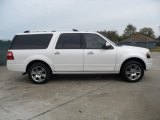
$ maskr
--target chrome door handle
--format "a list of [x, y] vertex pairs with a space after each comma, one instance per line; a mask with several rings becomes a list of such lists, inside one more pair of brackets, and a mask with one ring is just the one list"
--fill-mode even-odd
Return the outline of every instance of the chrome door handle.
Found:
[[61, 54], [58, 52], [53, 53], [56, 55], [57, 55]]
[[90, 55], [95, 54], [91, 51], [89, 51], [88, 54]]

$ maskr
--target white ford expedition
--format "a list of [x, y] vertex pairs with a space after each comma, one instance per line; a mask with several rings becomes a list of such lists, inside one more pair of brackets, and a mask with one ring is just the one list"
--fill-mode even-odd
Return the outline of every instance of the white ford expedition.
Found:
[[7, 65], [8, 69], [13, 71], [17, 71], [28, 74], [30, 80], [34, 83], [46, 83], [50, 78], [52, 74], [110, 74], [108, 73], [121, 74], [122, 78], [130, 82], [136, 82], [142, 79], [143, 75], [144, 75], [144, 71], [151, 69], [152, 61], [149, 50], [145, 48], [136, 47], [128, 46], [118, 46], [114, 43], [100, 34], [95, 32], [80, 32], [76, 30], [70, 31], [32, 31], [28, 31], [15, 35], [8, 51], [7, 56]]

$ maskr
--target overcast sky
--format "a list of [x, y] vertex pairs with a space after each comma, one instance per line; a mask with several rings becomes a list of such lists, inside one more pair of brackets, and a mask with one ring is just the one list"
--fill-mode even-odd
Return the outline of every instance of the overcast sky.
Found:
[[26, 30], [43, 30], [50, 29], [48, 30], [63, 29], [68, 29], [75, 28], [81, 30], [93, 31], [102, 30], [117, 30], [119, 34], [122, 34], [127, 24], [132, 24], [136, 26], [138, 30], [143, 27], [152, 27], [157, 35], [160, 35], [160, 31], [158, 27], [160, 24], [160, 0], [0, 0], [0, 39], [11, 39], [17, 33], [22, 32]]

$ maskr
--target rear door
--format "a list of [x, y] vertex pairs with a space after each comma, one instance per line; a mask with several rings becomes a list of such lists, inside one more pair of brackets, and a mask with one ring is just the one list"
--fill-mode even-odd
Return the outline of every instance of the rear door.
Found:
[[53, 55], [54, 65], [55, 71], [60, 72], [70, 72], [79, 71], [83, 71], [83, 50], [81, 45], [81, 41], [82, 35], [81, 33], [62, 33], [59, 37], [57, 41]]

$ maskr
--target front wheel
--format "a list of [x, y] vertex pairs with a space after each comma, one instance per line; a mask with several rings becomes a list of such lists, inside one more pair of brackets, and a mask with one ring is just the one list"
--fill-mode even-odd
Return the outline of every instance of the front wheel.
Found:
[[42, 63], [36, 63], [32, 65], [31, 65], [28, 71], [28, 76], [33, 83], [38, 84], [43, 84], [47, 82], [48, 82], [49, 78], [50, 80], [51, 74], [51, 70], [48, 68], [49, 67]]
[[137, 82], [141, 80], [144, 74], [144, 68], [142, 64], [140, 62], [136, 61], [129, 61], [122, 66], [121, 74], [124, 79], [129, 82]]

